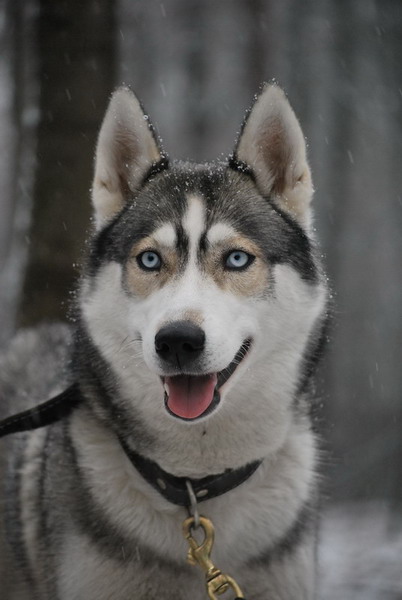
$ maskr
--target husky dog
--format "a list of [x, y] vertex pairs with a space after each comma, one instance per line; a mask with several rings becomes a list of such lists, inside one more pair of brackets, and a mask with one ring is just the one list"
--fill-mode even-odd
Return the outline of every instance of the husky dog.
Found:
[[192, 491], [182, 492], [193, 485], [198, 510], [215, 524], [214, 564], [237, 580], [247, 600], [305, 600], [314, 598], [315, 561], [316, 443], [311, 421], [312, 377], [326, 318], [327, 292], [314, 241], [310, 203], [313, 191], [302, 130], [281, 89], [274, 85], [265, 86], [248, 115], [230, 160], [216, 164], [170, 163], [136, 97], [124, 87], [113, 95], [99, 135], [92, 195], [95, 229], [81, 282], [72, 327], [46, 326], [19, 334], [1, 363], [3, 416], [45, 400], [73, 383], [83, 401], [68, 417], [35, 431], [15, 434], [6, 441], [11, 449], [3, 500], [5, 551], [1, 600], [202, 600], [206, 598], [202, 571], [186, 563], [187, 543], [181, 531]]

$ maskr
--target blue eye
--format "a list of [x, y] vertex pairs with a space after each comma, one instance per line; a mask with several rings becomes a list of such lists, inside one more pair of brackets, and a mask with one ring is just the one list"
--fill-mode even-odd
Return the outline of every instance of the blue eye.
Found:
[[233, 270], [243, 270], [247, 268], [253, 261], [255, 257], [243, 251], [239, 250], [234, 250], [228, 254], [225, 261], [225, 265], [226, 269]]
[[160, 256], [156, 252], [150, 251], [146, 251], [137, 256], [137, 262], [140, 268], [144, 270], [151, 271], [156, 271], [160, 269], [162, 262]]

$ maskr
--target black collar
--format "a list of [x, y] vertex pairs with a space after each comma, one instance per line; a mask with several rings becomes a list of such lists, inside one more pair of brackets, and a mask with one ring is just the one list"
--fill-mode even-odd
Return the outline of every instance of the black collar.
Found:
[[222, 473], [205, 477], [201, 479], [192, 479], [184, 477], [177, 477], [165, 471], [155, 462], [139, 454], [133, 450], [120, 438], [120, 442], [125, 453], [133, 465], [143, 478], [167, 500], [172, 503], [177, 505], [186, 507], [190, 506], [190, 501], [186, 481], [190, 482], [198, 503], [199, 502], [217, 497], [235, 488], [244, 482], [254, 473], [261, 463], [261, 460], [254, 461], [236, 469], [227, 469]]
[[[187, 488], [186, 481], [191, 483], [196, 498], [198, 502], [219, 496], [235, 488], [247, 480], [256, 470], [262, 461], [258, 460], [247, 464], [237, 469], [227, 469], [222, 474], [208, 476], [201, 479], [191, 479], [183, 477], [178, 477], [166, 472], [155, 462], [139, 454], [130, 448], [124, 440], [119, 438], [123, 450], [133, 465], [143, 478], [167, 500], [174, 504], [187, 507], [191, 504]], [[85, 400], [76, 382], [58, 395], [44, 403], [0, 421], [0, 437], [13, 433], [35, 429], [51, 424], [67, 416]]]

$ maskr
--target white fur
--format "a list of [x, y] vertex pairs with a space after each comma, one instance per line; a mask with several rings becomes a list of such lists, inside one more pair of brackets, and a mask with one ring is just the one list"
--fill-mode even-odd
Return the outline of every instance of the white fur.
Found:
[[177, 239], [176, 232], [172, 224], [168, 223], [165, 223], [152, 234], [154, 239], [161, 245], [170, 248], [174, 248], [176, 244]]
[[220, 222], [212, 225], [207, 233], [207, 239], [210, 244], [213, 245], [226, 239], [237, 234], [235, 231], [230, 225]]
[[[199, 508], [216, 524], [216, 542], [213, 555], [222, 567], [233, 571], [242, 563], [266, 550], [285, 534], [289, 525], [295, 518], [301, 502], [308, 498], [313, 481], [314, 447], [311, 436], [306, 432], [303, 424], [293, 423], [285, 444], [273, 457], [267, 458], [251, 479], [222, 497], [204, 502]], [[72, 429], [80, 464], [85, 468], [92, 494], [107, 516], [120, 533], [150, 548], [161, 556], [167, 555], [174, 560], [180, 561], [185, 557], [187, 547], [181, 532], [181, 524], [187, 515], [186, 510], [169, 503], [138, 474], [122, 451], [114, 435], [82, 413], [75, 416]]]
[[183, 227], [189, 239], [190, 246], [189, 251], [189, 261], [193, 264], [195, 262], [201, 236], [205, 229], [205, 206], [203, 200], [195, 195], [192, 195], [187, 197], [187, 210], [184, 216], [183, 223]]
[[[122, 269], [117, 263], [110, 263], [101, 269], [91, 292], [84, 295], [83, 310], [92, 338], [119, 378], [123, 395], [146, 425], [153, 437], [159, 440], [159, 447], [151, 457], [169, 472], [198, 477], [239, 465], [274, 452], [284, 443], [292, 418], [290, 407], [296, 383], [300, 360], [308, 336], [325, 303], [325, 290], [323, 286], [314, 287], [304, 282], [292, 267], [278, 264], [274, 269], [275, 294], [268, 299], [245, 298], [223, 291], [199, 272], [192, 260], [181, 278], [168, 284], [145, 300], [129, 298], [121, 289]], [[155, 335], [162, 323], [179, 318], [186, 310], [194, 310], [202, 315], [207, 344], [203, 366], [204, 373], [222, 371], [232, 360], [245, 338], [251, 337], [254, 341], [251, 349], [223, 390], [221, 404], [211, 416], [191, 424], [177, 420], [165, 411], [160, 376], [167, 373], [161, 368], [154, 346]], [[143, 343], [129, 343], [141, 337]]]

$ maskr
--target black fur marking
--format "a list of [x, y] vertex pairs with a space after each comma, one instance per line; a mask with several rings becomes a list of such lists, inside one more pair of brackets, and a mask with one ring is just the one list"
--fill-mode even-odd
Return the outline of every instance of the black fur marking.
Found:
[[316, 371], [324, 352], [327, 343], [330, 326], [330, 315], [326, 311], [324, 318], [317, 325], [316, 329], [312, 331], [302, 362], [302, 371], [298, 386], [297, 395], [298, 397], [303, 394], [308, 390], [310, 381]]
[[311, 502], [307, 502], [300, 510], [293, 523], [284, 536], [275, 543], [275, 545], [269, 548], [258, 556], [250, 560], [248, 563], [250, 567], [257, 566], [267, 566], [274, 561], [279, 561], [289, 554], [293, 553], [304, 539], [306, 535], [316, 527], [316, 523], [313, 508]]
[[228, 167], [233, 170], [242, 174], [246, 175], [251, 178], [254, 183], [256, 183], [256, 178], [253, 170], [248, 164], [243, 161], [239, 161], [235, 153], [229, 157], [228, 163]]
[[310, 505], [306, 505], [301, 509], [293, 526], [276, 546], [271, 559], [280, 560], [285, 555], [292, 553], [295, 549], [302, 541], [305, 535], [316, 527], [314, 513]]
[[200, 238], [199, 245], [199, 257], [200, 257], [207, 252], [208, 246], [207, 231], [203, 232]]
[[141, 186], [143, 186], [149, 181], [161, 173], [169, 168], [169, 159], [167, 155], [162, 155], [161, 159], [157, 162], [152, 164], [148, 171], [143, 178]]
[[111, 237], [110, 235], [116, 223], [120, 217], [120, 213], [92, 238], [89, 251], [87, 268], [88, 266], [89, 275], [94, 276], [101, 265], [104, 257], [108, 255], [111, 249]]
[[294, 218], [292, 218], [290, 214], [280, 208], [276, 203], [271, 197], [266, 197], [265, 195], [265, 199], [270, 205], [285, 221], [295, 232], [299, 236], [303, 239], [303, 243], [310, 247], [310, 243], [308, 238], [306, 234], [302, 228]]
[[176, 239], [177, 237], [176, 247], [179, 253], [182, 257], [185, 256], [188, 250], [189, 245], [189, 241], [188, 237], [183, 228], [181, 224], [176, 227]]
[[207, 214], [213, 214], [213, 208], [219, 201], [219, 197], [222, 190], [222, 186], [225, 182], [225, 180], [222, 176], [222, 172], [214, 169], [206, 169], [206, 172], [200, 172], [194, 182], [194, 191], [201, 193], [201, 195], [207, 202]]
[[23, 528], [21, 498], [21, 487], [22, 475], [21, 470], [24, 464], [24, 453], [26, 445], [26, 437], [25, 435], [13, 443], [13, 451], [11, 459], [9, 471], [5, 481], [4, 491], [5, 491], [5, 515], [4, 523], [7, 543], [9, 543], [14, 557], [22, 576], [31, 589], [33, 589], [34, 581], [27, 554], [23, 533]]
[[[298, 270], [304, 280], [313, 283], [317, 283], [318, 273], [317, 268], [312, 256], [313, 251], [311, 242], [305, 232], [295, 219], [292, 218], [289, 214], [278, 207], [274, 200], [269, 197], [265, 197], [265, 199], [276, 213], [284, 220], [291, 230], [292, 235], [288, 236], [289, 253], [293, 258], [289, 262]], [[278, 255], [276, 262], [283, 262]]]

